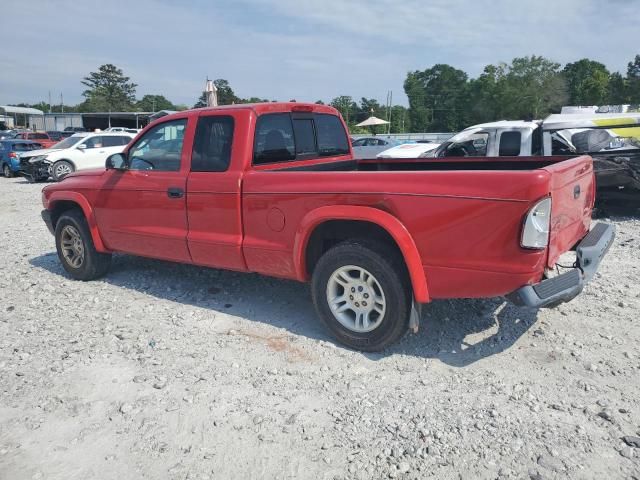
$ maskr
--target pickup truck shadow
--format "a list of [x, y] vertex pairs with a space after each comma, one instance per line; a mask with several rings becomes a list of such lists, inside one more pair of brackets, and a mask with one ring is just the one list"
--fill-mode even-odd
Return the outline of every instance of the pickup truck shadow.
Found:
[[[335, 343], [318, 320], [314, 311], [308, 286], [294, 281], [282, 280], [257, 275], [204, 268], [124, 255], [115, 255], [109, 275], [96, 282], [103, 282], [163, 300], [229, 314], [281, 328], [293, 334]], [[537, 311], [517, 308], [500, 299], [483, 300], [459, 300], [437, 301], [424, 307], [418, 335], [409, 334], [384, 352], [364, 355], [375, 361], [394, 354], [400, 354], [437, 359], [451, 366], [463, 367], [489, 356], [504, 352], [535, 323]], [[54, 252], [30, 259], [31, 266], [68, 278]]]

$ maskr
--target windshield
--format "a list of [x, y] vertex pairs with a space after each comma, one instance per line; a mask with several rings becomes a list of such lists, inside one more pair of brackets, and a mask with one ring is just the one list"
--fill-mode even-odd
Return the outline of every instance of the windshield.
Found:
[[459, 133], [451, 138], [436, 151], [428, 156], [451, 157], [481, 157], [486, 156], [486, 153], [489, 134], [480, 128], [470, 128]]
[[640, 127], [631, 126], [633, 127], [625, 127], [608, 129], [600, 128], [583, 128], [558, 130], [552, 133], [552, 154], [557, 155], [561, 155], [569, 153], [583, 154], [604, 153], [612, 153], [624, 151], [632, 153], [636, 153], [640, 152]]
[[80, 141], [80, 140], [85, 137], [81, 137], [71, 136], [72, 137], [68, 137], [52, 146], [51, 148], [60, 149], [64, 149], [69, 148], [73, 146]]

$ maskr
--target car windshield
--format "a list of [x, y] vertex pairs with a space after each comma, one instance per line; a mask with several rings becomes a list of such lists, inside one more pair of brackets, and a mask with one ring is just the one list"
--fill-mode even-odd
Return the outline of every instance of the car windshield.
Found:
[[51, 148], [60, 149], [70, 148], [71, 147], [77, 143], [83, 137], [70, 136], [72, 137], [68, 137], [52, 146]]

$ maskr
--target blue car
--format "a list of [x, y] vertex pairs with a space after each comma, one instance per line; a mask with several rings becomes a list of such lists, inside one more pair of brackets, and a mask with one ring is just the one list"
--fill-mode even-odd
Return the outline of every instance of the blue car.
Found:
[[24, 152], [41, 149], [43, 148], [42, 144], [34, 141], [18, 139], [5, 139], [0, 141], [0, 169], [6, 178], [10, 178], [20, 171], [20, 155]]

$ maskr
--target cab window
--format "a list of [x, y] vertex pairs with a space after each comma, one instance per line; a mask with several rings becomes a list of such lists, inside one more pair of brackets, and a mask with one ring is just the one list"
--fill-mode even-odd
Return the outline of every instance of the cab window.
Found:
[[181, 156], [184, 137], [187, 121], [186, 119], [180, 119], [166, 122], [156, 126], [147, 132], [136, 143], [129, 151], [129, 166], [130, 170], [147, 170], [170, 171], [178, 171], [180, 167]]
[[229, 166], [231, 157], [231, 150], [233, 138], [234, 122], [233, 118], [229, 116], [207, 116], [201, 117], [198, 121], [194, 142], [191, 165], [191, 171], [196, 172], [222, 172], [227, 170]]

